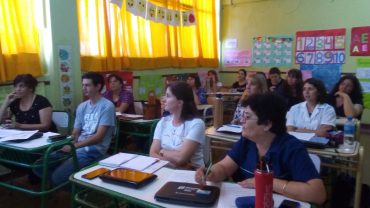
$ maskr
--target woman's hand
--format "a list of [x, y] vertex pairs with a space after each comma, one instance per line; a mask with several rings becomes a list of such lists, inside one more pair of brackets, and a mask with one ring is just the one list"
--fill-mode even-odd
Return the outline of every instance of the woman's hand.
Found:
[[195, 181], [201, 185], [206, 185], [206, 179], [204, 174], [205, 168], [206, 167], [201, 167], [197, 169], [195, 175]]
[[14, 92], [13, 92], [9, 94], [8, 94], [5, 99], [4, 103], [8, 106], [16, 99], [20, 97]]
[[248, 178], [248, 179], [238, 182], [238, 184], [244, 188], [255, 188], [255, 179], [253, 178]]
[[343, 98], [346, 97], [348, 97], [348, 94], [344, 92], [338, 91], [333, 95], [338, 96], [339, 96]]
[[4, 128], [12, 129], [16, 129], [20, 128], [20, 124], [16, 122], [14, 122], [11, 120], [5, 120], [5, 123], [3, 125]]

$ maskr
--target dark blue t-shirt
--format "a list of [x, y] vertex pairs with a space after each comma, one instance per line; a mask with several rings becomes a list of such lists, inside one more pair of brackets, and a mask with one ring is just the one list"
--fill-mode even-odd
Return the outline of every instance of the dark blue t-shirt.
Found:
[[[269, 161], [272, 171], [273, 169], [274, 178], [303, 182], [320, 177], [303, 143], [294, 137], [288, 134], [285, 134], [281, 136], [276, 136], [265, 156], [266, 160]], [[228, 152], [228, 156], [236, 163], [239, 165], [238, 170], [234, 173], [233, 178], [236, 182], [254, 177], [254, 172], [258, 163], [258, 157], [256, 143], [245, 138], [241, 137], [238, 142], [234, 144], [233, 148]]]

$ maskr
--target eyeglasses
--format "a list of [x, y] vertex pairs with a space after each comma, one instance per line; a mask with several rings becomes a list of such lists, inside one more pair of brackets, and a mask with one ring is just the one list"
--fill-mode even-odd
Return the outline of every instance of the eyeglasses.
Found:
[[242, 121], [254, 120], [258, 120], [258, 118], [256, 117], [251, 116], [250, 114], [244, 111], [241, 118]]

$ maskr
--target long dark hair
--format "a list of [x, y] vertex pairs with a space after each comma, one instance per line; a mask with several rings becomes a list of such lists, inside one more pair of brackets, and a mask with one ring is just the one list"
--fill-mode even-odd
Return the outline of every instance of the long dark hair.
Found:
[[194, 84], [196, 89], [199, 89], [201, 86], [201, 82], [199, 76], [196, 74], [189, 74], [188, 77], [190, 77], [194, 79]]
[[350, 75], [346, 75], [340, 78], [340, 79], [333, 88], [331, 92], [330, 91], [330, 95], [334, 96], [334, 95], [339, 89], [340, 84], [347, 79], [352, 81], [353, 85], [353, 87], [352, 91], [348, 94], [352, 101], [357, 100], [363, 100], [363, 91], [359, 81], [356, 76]]
[[194, 97], [193, 92], [191, 88], [186, 82], [180, 81], [176, 81], [171, 83], [168, 87], [168, 88], [177, 99], [183, 101], [183, 107], [181, 112], [180, 117], [183, 121], [190, 120], [196, 117], [198, 117], [198, 113], [195, 102], [194, 101]]
[[[287, 76], [290, 76], [296, 78], [296, 81], [295, 86], [290, 86], [287, 81], [287, 79], [285, 79], [282, 85], [284, 91], [284, 95], [285, 94], [290, 97], [296, 97], [301, 100], [303, 100], [303, 96], [302, 92], [303, 86], [302, 74], [300, 70], [296, 69], [291, 69], [287, 72]], [[294, 88], [295, 90], [295, 95], [294, 92]]]

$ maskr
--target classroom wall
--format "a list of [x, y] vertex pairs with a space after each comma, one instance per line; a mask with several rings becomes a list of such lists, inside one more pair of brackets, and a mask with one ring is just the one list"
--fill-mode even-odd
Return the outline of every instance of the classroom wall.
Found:
[[[361, 26], [370, 26], [370, 19], [368, 11], [370, 7], [370, 1], [366, 0], [271, 0], [222, 0], [221, 11], [221, 38], [222, 46], [221, 50], [224, 50], [224, 40], [234, 38], [238, 39], [238, 49], [243, 49], [252, 48], [252, 38], [257, 36], [278, 35], [291, 35], [295, 36], [296, 31], [316, 30], [342, 28], [346, 28], [346, 62], [342, 68], [342, 72], [350, 72], [355, 73], [357, 57], [349, 56], [350, 36], [352, 27]], [[220, 75], [222, 80], [227, 86], [236, 80], [236, 74], [224, 73]], [[370, 124], [370, 111], [368, 108], [362, 117], [363, 123]], [[267, 67], [248, 67], [247, 70], [260, 71], [268, 71]], [[230, 71], [238, 69], [239, 68], [221, 68], [225, 71]], [[280, 68], [285, 72], [289, 68]], [[300, 66], [294, 65], [292, 66], [297, 68]]]

